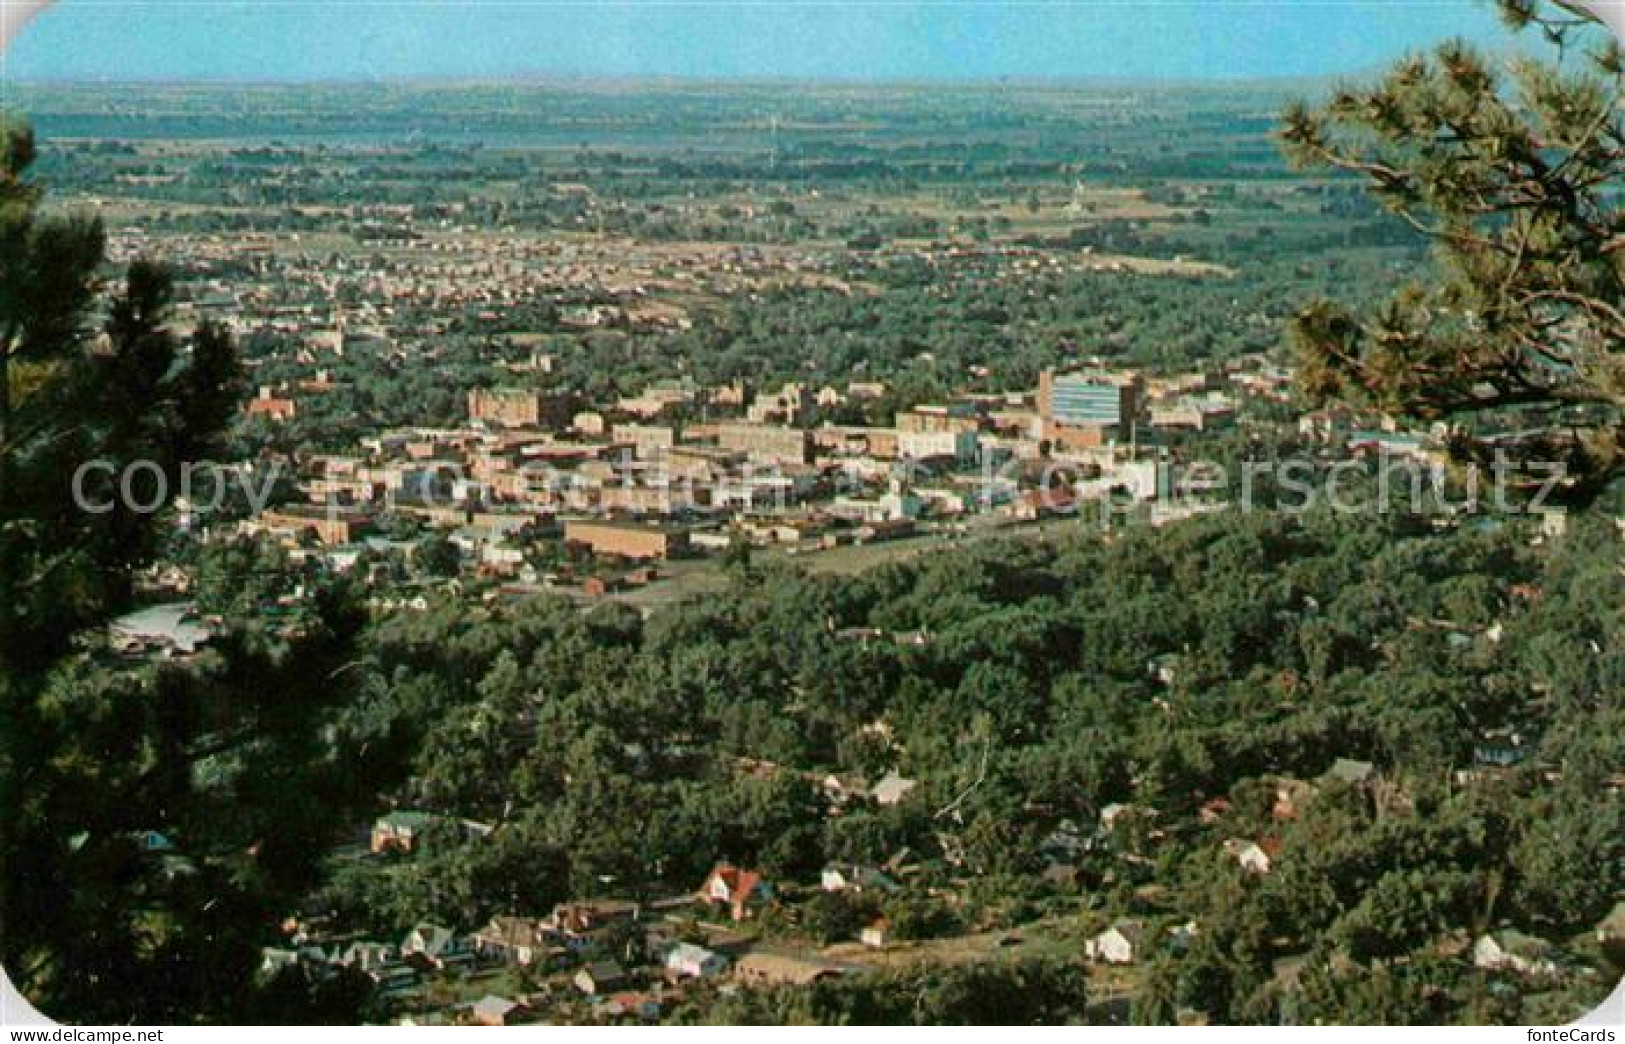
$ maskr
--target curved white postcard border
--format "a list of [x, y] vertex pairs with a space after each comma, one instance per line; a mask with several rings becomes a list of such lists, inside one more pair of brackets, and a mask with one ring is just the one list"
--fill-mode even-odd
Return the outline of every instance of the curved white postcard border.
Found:
[[38, 13], [52, 2], [52, 0], [0, 0], [0, 52], [4, 51], [23, 29]]

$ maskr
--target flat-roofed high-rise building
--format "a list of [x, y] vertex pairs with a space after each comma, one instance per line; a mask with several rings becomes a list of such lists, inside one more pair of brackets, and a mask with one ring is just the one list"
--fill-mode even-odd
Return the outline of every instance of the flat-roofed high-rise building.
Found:
[[1038, 402], [1045, 438], [1071, 445], [1101, 445], [1126, 433], [1139, 412], [1141, 380], [1137, 375], [1087, 371], [1059, 374], [1047, 369], [1040, 376]]

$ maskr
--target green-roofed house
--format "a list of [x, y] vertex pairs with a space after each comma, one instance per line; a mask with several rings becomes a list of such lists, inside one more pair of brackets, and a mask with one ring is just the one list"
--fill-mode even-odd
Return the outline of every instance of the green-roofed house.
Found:
[[1360, 786], [1371, 782], [1376, 774], [1374, 765], [1369, 762], [1342, 758], [1338, 758], [1327, 772], [1327, 776], [1353, 785]]
[[427, 829], [440, 818], [433, 813], [409, 810], [396, 810], [376, 820], [371, 832], [371, 851], [376, 854], [391, 852], [409, 853], [413, 851]]

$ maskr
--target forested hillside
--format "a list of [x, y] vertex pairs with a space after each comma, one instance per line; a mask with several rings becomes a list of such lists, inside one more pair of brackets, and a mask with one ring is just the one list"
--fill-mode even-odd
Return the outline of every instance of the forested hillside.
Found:
[[[1123, 915], [1196, 931], [1156, 945], [1134, 1013], [1160, 1021], [1187, 1007], [1216, 1020], [1549, 1021], [1567, 1019], [1605, 992], [1608, 964], [1533, 993], [1473, 968], [1464, 950], [1476, 934], [1506, 921], [1588, 954], [1587, 935], [1625, 883], [1620, 872], [1625, 593], [1613, 523], [1589, 520], [1553, 546], [1513, 522], [1434, 534], [1397, 519], [1231, 515], [1104, 538], [1086, 529], [1047, 545], [1011, 541], [840, 580], [740, 569], [727, 598], [642, 620], [610, 606], [585, 616], [560, 600], [474, 608], [449, 605], [383, 622], [369, 636], [369, 682], [344, 727], [367, 757], [400, 757], [414, 805], [499, 824], [489, 839], [443, 839], [417, 858], [342, 872], [322, 898], [354, 926], [393, 933], [431, 915], [465, 922], [610, 890], [651, 898], [689, 890], [719, 858], [760, 867], [776, 881], [812, 881], [826, 862], [882, 863], [905, 851], [920, 873], [884, 910], [924, 936], [1026, 926], [1074, 958], [1079, 938]], [[877, 1017], [886, 987], [863, 980], [798, 996], [754, 995], [693, 1016], [759, 1019]], [[894, 768], [921, 785], [900, 804], [832, 803], [822, 777], [874, 779]], [[785, 906], [777, 929], [817, 937], [834, 910]], [[1267, 873], [1248, 872], [1224, 847], [1238, 838], [1264, 842], [1276, 854]], [[1327, 777], [1338, 760], [1370, 762], [1369, 778]], [[1284, 980], [1280, 961], [1302, 956], [1301, 972]]]

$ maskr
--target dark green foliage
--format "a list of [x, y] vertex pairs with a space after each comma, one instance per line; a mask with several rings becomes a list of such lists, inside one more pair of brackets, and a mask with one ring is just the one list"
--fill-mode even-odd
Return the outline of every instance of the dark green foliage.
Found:
[[[1619, 250], [1625, 227], [1617, 192], [1625, 166], [1625, 129], [1618, 117], [1625, 69], [1618, 43], [1598, 19], [1574, 4], [1524, 0], [1500, 4], [1514, 27], [1538, 30], [1557, 55], [1553, 61], [1519, 57], [1507, 76], [1459, 40], [1399, 64], [1373, 87], [1341, 90], [1320, 111], [1296, 104], [1286, 114], [1282, 140], [1298, 164], [1352, 173], [1364, 180], [1377, 199], [1433, 242], [1438, 263], [1425, 281], [1412, 282], [1383, 307], [1361, 318], [1325, 300], [1306, 307], [1294, 325], [1304, 389], [1315, 398], [1355, 398], [1396, 414], [1457, 424], [1456, 451], [1463, 460], [1487, 463], [1498, 446], [1515, 461], [1563, 464], [1577, 492], [1591, 496], [1625, 467], [1625, 357], [1625, 271]], [[1485, 442], [1483, 435], [1520, 431], [1512, 444]]]
[[942, 967], [924, 967], [821, 982], [807, 988], [782, 987], [742, 992], [707, 1005], [691, 1004], [677, 1010], [675, 1021], [759, 1025], [790, 1024], [872, 1025], [1054, 1025], [1082, 1023], [1085, 1018], [1088, 1001], [1086, 968], [1076, 963], [1032, 958]]
[[[1436, 949], [1504, 922], [1560, 940], [1588, 930], [1620, 890], [1621, 802], [1606, 780], [1619, 764], [1624, 600], [1612, 521], [1580, 515], [1557, 548], [1532, 547], [1522, 522], [1406, 535], [1402, 523], [1324, 513], [1293, 517], [1235, 513], [1101, 539], [1083, 529], [1052, 544], [1005, 542], [849, 577], [812, 577], [778, 569], [735, 578], [730, 597], [659, 613], [646, 623], [550, 600], [475, 608], [444, 604], [382, 622], [369, 638], [368, 698], [345, 715], [351, 739], [410, 759], [414, 794], [437, 810], [486, 820], [547, 871], [493, 861], [479, 893], [461, 890], [468, 847], [351, 878], [337, 893], [358, 923], [396, 931], [433, 908], [471, 917], [538, 910], [559, 894], [667, 896], [692, 890], [717, 859], [762, 868], [775, 883], [811, 882], [829, 860], [878, 865], [905, 850], [924, 876], [894, 899], [812, 898], [773, 920], [818, 940], [846, 939], [877, 908], [901, 939], [1028, 925], [1058, 894], [1039, 885], [1051, 833], [1066, 820], [1092, 835], [1100, 808], [1134, 804], [1077, 864], [1077, 891], [1116, 910], [1200, 925], [1188, 950], [1158, 957], [1158, 990], [1137, 1014], [1191, 1008], [1217, 1020], [1371, 1017], [1477, 1018], [1482, 974], [1451, 957], [1440, 994], [1419, 974], [1376, 971], [1384, 962], [1435, 960]], [[894, 807], [851, 799], [837, 813], [813, 780], [829, 773], [872, 781], [890, 767], [920, 781], [920, 791]], [[783, 997], [779, 1019], [883, 1018], [842, 990], [825, 999]], [[1225, 839], [1269, 837], [1283, 846], [1270, 875], [1252, 879], [1220, 850]], [[1471, 779], [1477, 747], [1507, 729], [1524, 737], [1520, 764]], [[1320, 779], [1338, 758], [1372, 760], [1382, 780], [1375, 789]], [[1271, 814], [1282, 777], [1315, 784], [1290, 821]], [[1277, 981], [1276, 962], [1311, 951], [1321, 970], [1290, 990]], [[846, 628], [930, 632], [925, 646], [851, 637]], [[1197, 808], [1215, 796], [1232, 803], [1219, 825], [1198, 827]], [[759, 1009], [723, 1006], [708, 1018], [768, 1018]], [[946, 903], [922, 890], [956, 880]], [[1141, 884], [1161, 889], [1152, 907], [1134, 894]], [[1151, 661], [1172, 665], [1170, 682], [1151, 676]]]
[[[235, 348], [220, 329], [204, 325], [184, 343], [166, 328], [173, 284], [162, 266], [137, 261], [109, 300], [99, 345], [91, 327], [103, 238], [98, 225], [40, 216], [40, 189], [25, 178], [33, 150], [29, 131], [8, 121], [0, 183], [0, 808], [0, 960], [13, 982], [52, 1016], [98, 1023], [245, 1020], [270, 1013], [295, 1018], [295, 993], [282, 984], [279, 1004], [263, 1013], [254, 1007], [259, 947], [278, 918], [315, 884], [316, 857], [336, 840], [341, 810], [354, 805], [359, 780], [322, 732], [325, 716], [345, 691], [331, 680], [348, 658], [361, 621], [348, 591], [324, 586], [298, 607], [277, 640], [239, 630], [230, 613], [252, 605], [209, 594], [228, 615], [228, 633], [191, 669], [120, 663], [108, 654], [101, 627], [131, 603], [134, 572], [153, 559], [175, 518], [169, 510], [184, 466], [216, 451], [240, 393]], [[145, 470], [133, 501], [116, 496], [123, 468], [138, 461]], [[105, 463], [77, 492], [73, 479], [81, 464]]]

